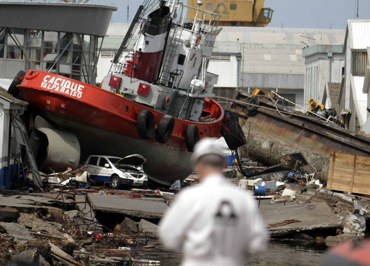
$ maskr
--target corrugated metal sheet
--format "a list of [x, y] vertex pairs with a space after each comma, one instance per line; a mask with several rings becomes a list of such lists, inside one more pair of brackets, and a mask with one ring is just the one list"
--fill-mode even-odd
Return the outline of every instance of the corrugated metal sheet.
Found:
[[116, 37], [105, 37], [102, 47], [103, 50], [117, 50], [121, 44], [123, 39], [124, 38], [115, 36]]
[[222, 53], [226, 53], [233, 54], [240, 53], [241, 51], [240, 43], [236, 42], [215, 42], [214, 48], [213, 50], [213, 54]]
[[327, 97], [330, 101], [330, 106], [326, 106], [326, 108], [333, 108], [338, 112], [336, 113], [340, 113], [339, 97], [341, 85], [341, 83], [337, 83], [331, 82], [326, 84], [327, 93]]
[[226, 61], [220, 60], [211, 60], [208, 69], [209, 72], [219, 75], [218, 81], [216, 85], [214, 86], [219, 87], [233, 87], [233, 88], [237, 87], [237, 62], [235, 56], [234, 57], [230, 57], [230, 60]]
[[130, 25], [129, 23], [110, 23], [108, 28], [106, 36], [125, 36], [126, 32], [127, 32]]
[[352, 53], [352, 74], [356, 76], [365, 76], [366, 71], [368, 64], [368, 56], [367, 52], [358, 52], [358, 51]]
[[331, 29], [315, 29], [293, 28], [267, 28], [245, 27], [223, 27], [223, 29], [216, 40], [219, 41], [238, 41], [244, 43], [253, 43], [276, 44], [294, 44], [304, 46], [304, 45], [327, 44], [341, 44], [344, 42], [345, 30]]
[[350, 40], [351, 49], [367, 49], [367, 47], [370, 47], [370, 20], [348, 20], [348, 25]]
[[[222, 31], [217, 37], [216, 41], [221, 42], [231, 42], [250, 43], [273, 44], [293, 44], [302, 46], [309, 45], [309, 46], [317, 44], [341, 44], [344, 42], [345, 30], [333, 29], [316, 29], [294, 28], [271, 28], [249, 27], [223, 27]], [[128, 23], [110, 23], [107, 33], [107, 36], [124, 36], [128, 29], [129, 25]]]
[[242, 71], [246, 73], [262, 73], [285, 74], [305, 74], [305, 66], [304, 59], [301, 54], [301, 47], [298, 45], [278, 45], [244, 44], [243, 49]]

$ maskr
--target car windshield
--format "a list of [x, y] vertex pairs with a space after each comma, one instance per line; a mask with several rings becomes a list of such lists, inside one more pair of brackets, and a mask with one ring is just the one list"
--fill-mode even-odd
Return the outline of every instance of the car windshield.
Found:
[[109, 158], [110, 162], [114, 165], [120, 160], [123, 158]]

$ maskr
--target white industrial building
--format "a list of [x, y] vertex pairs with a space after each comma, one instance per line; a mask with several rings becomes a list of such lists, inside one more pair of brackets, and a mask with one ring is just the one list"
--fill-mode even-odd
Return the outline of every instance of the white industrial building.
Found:
[[259, 88], [265, 91], [276, 91], [281, 95], [298, 104], [305, 105], [304, 98], [304, 78], [306, 70], [304, 60], [302, 53], [302, 48], [317, 45], [334, 45], [342, 43], [344, 38], [344, 30], [318, 29], [260, 28], [233, 28], [224, 28], [217, 41], [231, 41], [236, 38], [241, 44], [241, 53], [242, 61], [241, 68], [240, 85], [243, 90], [251, 91], [255, 88]]
[[[345, 34], [345, 30], [320, 29], [260, 28], [252, 27], [224, 27], [216, 40], [213, 56], [209, 65], [209, 71], [220, 76], [214, 92], [219, 96], [229, 98], [234, 90], [238, 87], [245, 91], [250, 92], [257, 88], [267, 91], [273, 90], [294, 102], [304, 105], [304, 83], [306, 70], [305, 63], [302, 53], [302, 48], [317, 45], [334, 45], [343, 44]], [[101, 57], [98, 64], [97, 82], [101, 81], [108, 73], [114, 53], [118, 48], [129, 26], [127, 23], [110, 23], [102, 49]], [[220, 103], [225, 103], [225, 99], [219, 98]]]
[[[316, 101], [325, 104], [327, 108], [331, 108], [331, 96], [335, 97], [333, 90], [339, 86], [333, 84], [340, 84], [344, 73], [345, 59], [343, 51], [344, 47], [343, 45], [315, 45], [303, 49], [301, 56], [305, 58], [305, 63], [306, 69], [305, 69], [304, 92], [304, 102], [307, 103], [312, 98]], [[340, 110], [336, 111], [340, 113]]]
[[352, 131], [358, 132], [367, 120], [368, 116], [367, 106], [370, 106], [369, 91], [370, 78], [368, 66], [369, 64], [368, 48], [370, 47], [370, 20], [348, 20], [344, 48], [345, 58], [346, 64], [339, 97], [339, 101], [340, 107], [345, 118], [346, 126]]

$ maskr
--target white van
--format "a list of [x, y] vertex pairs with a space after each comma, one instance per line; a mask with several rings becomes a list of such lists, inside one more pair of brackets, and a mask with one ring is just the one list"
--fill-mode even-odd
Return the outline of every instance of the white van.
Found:
[[142, 186], [146, 187], [148, 184], [148, 178], [143, 169], [143, 166], [146, 161], [144, 157], [138, 154], [134, 154], [123, 158], [111, 156], [96, 155], [92, 155], [88, 158], [86, 162], [87, 170], [90, 174], [90, 178], [97, 183], [111, 182], [113, 188], [119, 188], [124, 185], [131, 186]]

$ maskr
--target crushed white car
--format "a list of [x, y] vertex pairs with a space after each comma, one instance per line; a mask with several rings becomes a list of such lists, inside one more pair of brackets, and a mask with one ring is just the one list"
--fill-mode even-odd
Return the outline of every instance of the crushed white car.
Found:
[[139, 186], [147, 187], [148, 183], [148, 177], [143, 170], [143, 166], [146, 161], [144, 157], [138, 154], [133, 154], [123, 158], [111, 156], [97, 155], [92, 155], [88, 158], [86, 162], [87, 170], [90, 174], [90, 178], [97, 183], [110, 182], [113, 188], [119, 188], [125, 185], [128, 186], [132, 186], [141, 187]]

